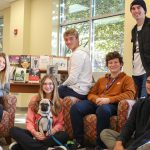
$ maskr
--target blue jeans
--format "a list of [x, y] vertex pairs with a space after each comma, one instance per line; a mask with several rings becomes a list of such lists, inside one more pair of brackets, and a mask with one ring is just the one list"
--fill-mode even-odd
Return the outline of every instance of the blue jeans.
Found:
[[147, 75], [145, 74], [138, 76], [132, 76], [137, 87], [138, 98], [142, 98], [147, 97], [146, 84]]
[[60, 87], [59, 85], [58, 91], [60, 98], [65, 98], [66, 96], [70, 96], [75, 97], [81, 100], [83, 100], [87, 98], [87, 95], [83, 95], [79, 94], [72, 89], [66, 86], [61, 85]]
[[117, 114], [117, 104], [107, 104], [99, 106], [93, 103], [88, 100], [84, 100], [75, 104], [71, 107], [70, 114], [73, 131], [74, 137], [77, 141], [78, 143], [83, 144], [84, 140], [84, 131], [83, 118], [87, 115], [92, 114], [96, 114], [97, 120], [97, 127], [96, 125], [97, 133], [97, 144], [103, 148], [105, 146], [101, 140], [100, 139], [100, 133], [103, 129], [108, 128], [110, 128], [110, 117]]

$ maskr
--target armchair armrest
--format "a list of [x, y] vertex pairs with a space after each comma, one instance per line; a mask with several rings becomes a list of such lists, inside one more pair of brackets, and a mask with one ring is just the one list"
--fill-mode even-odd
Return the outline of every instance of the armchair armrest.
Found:
[[123, 100], [119, 102], [118, 107], [118, 113], [117, 111], [118, 117], [118, 123], [117, 130], [119, 133], [121, 129], [122, 129], [126, 122], [128, 118], [131, 111], [133, 105], [135, 104], [136, 100]]
[[10, 94], [10, 95], [5, 96], [4, 99], [4, 110], [8, 112], [9, 114], [9, 120], [10, 118], [9, 126], [12, 127], [14, 126], [14, 122], [16, 109], [16, 104], [17, 100], [16, 96]]

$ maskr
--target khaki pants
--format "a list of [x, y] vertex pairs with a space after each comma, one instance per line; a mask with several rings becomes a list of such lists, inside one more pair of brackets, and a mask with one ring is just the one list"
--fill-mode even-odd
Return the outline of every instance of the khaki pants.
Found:
[[[105, 129], [101, 132], [100, 137], [103, 142], [107, 147], [109, 150], [113, 150], [118, 136], [119, 136], [119, 133], [113, 130], [109, 129]], [[149, 142], [147, 143], [146, 143], [143, 145], [137, 148], [136, 150], [150, 150], [150, 142]], [[128, 148], [126, 149], [128, 150]]]

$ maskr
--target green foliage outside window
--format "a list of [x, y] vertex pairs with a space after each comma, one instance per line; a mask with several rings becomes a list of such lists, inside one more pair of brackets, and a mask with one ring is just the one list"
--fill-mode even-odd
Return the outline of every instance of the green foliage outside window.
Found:
[[[91, 52], [91, 58], [93, 69], [93, 71], [104, 72], [106, 71], [105, 63], [105, 56], [108, 52], [116, 50], [122, 53], [123, 49], [124, 29], [124, 0], [91, 0], [63, 0], [64, 4], [64, 11], [61, 12], [62, 18], [60, 27], [62, 28], [63, 32], [68, 29], [71, 28], [76, 28], [79, 33], [80, 40], [80, 44], [84, 47], [90, 47], [89, 48]], [[71, 54], [70, 53], [70, 52], [64, 44], [61, 48], [65, 53], [65, 55]], [[74, 8], [74, 6], [78, 6], [80, 8]], [[74, 10], [70, 11], [69, 12], [70, 8]], [[61, 10], [63, 9], [62, 7]]]

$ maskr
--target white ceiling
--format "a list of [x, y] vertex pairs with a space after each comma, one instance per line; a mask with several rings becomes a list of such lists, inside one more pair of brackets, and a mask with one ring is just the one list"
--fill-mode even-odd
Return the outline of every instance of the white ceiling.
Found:
[[9, 7], [11, 2], [12, 2], [16, 0], [0, 0], [0, 10], [2, 10], [8, 7]]

